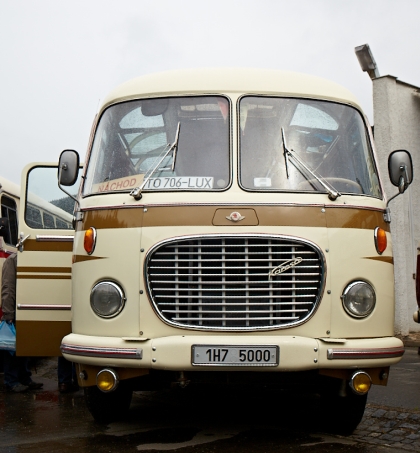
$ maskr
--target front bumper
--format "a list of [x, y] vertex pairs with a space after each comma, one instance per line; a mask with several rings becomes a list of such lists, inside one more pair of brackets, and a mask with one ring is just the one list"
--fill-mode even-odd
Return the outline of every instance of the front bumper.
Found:
[[[181, 371], [197, 371], [205, 369], [209, 371], [236, 371], [240, 370], [280, 372], [285, 371], [300, 371], [322, 369], [345, 369], [375, 367], [386, 367], [398, 363], [404, 353], [404, 347], [402, 341], [394, 337], [362, 339], [317, 339], [295, 336], [230, 336], [226, 335], [210, 336], [191, 335], [187, 336], [171, 336], [153, 339], [142, 338], [136, 339], [132, 338], [128, 339], [109, 337], [97, 337], [74, 334], [70, 334], [63, 338], [61, 348], [64, 357], [68, 360], [76, 363], [104, 367], [133, 368]], [[204, 345], [258, 346], [275, 345], [279, 347], [279, 364], [273, 367], [245, 366], [225, 366], [211, 365], [193, 365], [191, 355], [192, 345]]]

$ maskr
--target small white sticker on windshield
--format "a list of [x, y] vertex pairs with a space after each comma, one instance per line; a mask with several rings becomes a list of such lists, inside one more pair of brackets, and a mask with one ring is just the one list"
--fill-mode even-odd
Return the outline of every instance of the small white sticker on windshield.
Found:
[[266, 178], [254, 178], [254, 187], [271, 187], [271, 178], [270, 178], [264, 177]]
[[158, 177], [156, 178], [150, 178], [146, 183], [143, 190], [165, 190], [200, 189], [212, 189], [213, 187], [214, 177]]

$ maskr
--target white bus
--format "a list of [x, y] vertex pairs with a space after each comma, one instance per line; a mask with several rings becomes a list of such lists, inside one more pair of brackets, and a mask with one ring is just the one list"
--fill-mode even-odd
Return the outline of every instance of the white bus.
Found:
[[[394, 314], [393, 259], [387, 202], [377, 168], [372, 130], [356, 99], [348, 90], [324, 79], [283, 71], [230, 69], [177, 71], [140, 77], [118, 87], [103, 102], [94, 123], [76, 209], [72, 265], [68, 273], [72, 280], [72, 333], [63, 338], [61, 348], [65, 358], [76, 363], [80, 385], [84, 388], [89, 410], [97, 420], [110, 420], [128, 409], [133, 390], [201, 382], [293, 385], [296, 390], [312, 388], [320, 393], [325, 423], [349, 434], [362, 418], [370, 385], [387, 385], [390, 366], [398, 362], [405, 351], [402, 342], [394, 336]], [[389, 164], [391, 181], [403, 192], [412, 181], [411, 157], [407, 151], [391, 152]], [[59, 178], [62, 185], [71, 186], [76, 179], [79, 155], [67, 149], [60, 155]]]

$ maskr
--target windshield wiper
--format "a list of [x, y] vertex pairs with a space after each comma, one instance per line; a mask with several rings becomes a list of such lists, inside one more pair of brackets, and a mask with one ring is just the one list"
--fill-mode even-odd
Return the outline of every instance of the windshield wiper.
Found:
[[161, 164], [171, 151], [173, 151], [172, 162], [171, 170], [174, 171], [175, 167], [176, 159], [176, 154], [178, 146], [180, 127], [181, 123], [179, 121], [178, 124], [176, 133], [175, 138], [173, 143], [167, 145], [168, 149], [163, 151], [163, 155], [158, 162], [153, 168], [150, 172], [147, 177], [145, 177], [142, 184], [131, 191], [129, 195], [134, 197], [135, 200], [140, 200], [142, 197], [142, 191], [145, 186], [154, 173], [159, 168]]
[[325, 181], [312, 170], [294, 150], [289, 150], [286, 145], [284, 130], [285, 129], [281, 128], [281, 132], [282, 136], [283, 146], [285, 161], [287, 178], [289, 178], [289, 174], [288, 165], [289, 159], [294, 166], [299, 170], [308, 181], [310, 180], [305, 172], [301, 171], [296, 164], [296, 162], [307, 172], [321, 184], [328, 193], [328, 197], [332, 200], [336, 200], [338, 196], [342, 194], [335, 190], [331, 185], [327, 185]]
[[172, 146], [173, 150], [173, 155], [171, 171], [173, 172], [175, 169], [176, 160], [178, 145], [180, 129], [181, 124], [179, 121], [178, 124], [174, 142]]
[[289, 179], [289, 175], [288, 158], [288, 151], [285, 137], [284, 130], [285, 129], [281, 128], [281, 134], [283, 147], [283, 151], [285, 162], [285, 166], [287, 179]]

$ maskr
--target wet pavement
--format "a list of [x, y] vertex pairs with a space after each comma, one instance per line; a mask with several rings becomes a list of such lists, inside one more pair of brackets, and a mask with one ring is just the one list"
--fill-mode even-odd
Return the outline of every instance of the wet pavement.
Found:
[[44, 389], [20, 394], [12, 394], [2, 390], [3, 377], [0, 373], [0, 453], [51, 452], [105, 453], [147, 451], [176, 451], [180, 453], [230, 452], [240, 453], [257, 452], [360, 452], [367, 453], [420, 451], [420, 398], [417, 384], [420, 379], [420, 358], [415, 347], [408, 347], [402, 361], [392, 368], [388, 387], [382, 388], [374, 386], [370, 394], [364, 418], [352, 436], [344, 437], [328, 434], [319, 426], [317, 397], [310, 395], [296, 395], [285, 392], [269, 392], [265, 390], [249, 392], [231, 392], [176, 390], [153, 392], [135, 392], [129, 414], [121, 422], [102, 425], [95, 423], [86, 408], [82, 391], [62, 395], [58, 391], [56, 372], [56, 359], [43, 359], [39, 361], [33, 379], [44, 383]]

